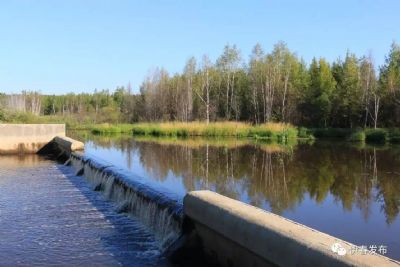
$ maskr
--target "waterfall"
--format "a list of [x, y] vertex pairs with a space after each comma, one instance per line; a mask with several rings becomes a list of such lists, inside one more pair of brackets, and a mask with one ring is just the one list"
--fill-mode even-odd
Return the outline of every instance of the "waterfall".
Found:
[[92, 186], [93, 190], [101, 191], [105, 197], [115, 203], [119, 211], [128, 213], [140, 219], [143, 224], [151, 229], [159, 242], [161, 251], [166, 251], [181, 235], [183, 215], [183, 208], [182, 199], [176, 195], [164, 189], [151, 187], [144, 182], [142, 178], [131, 173], [123, 169], [119, 169], [100, 159], [81, 155], [73, 152], [70, 157], [71, 164], [77, 173], [83, 173], [84, 176]]

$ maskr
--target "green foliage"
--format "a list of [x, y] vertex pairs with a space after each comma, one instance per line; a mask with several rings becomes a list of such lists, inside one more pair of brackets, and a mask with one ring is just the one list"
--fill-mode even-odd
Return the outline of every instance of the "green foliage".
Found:
[[388, 130], [384, 129], [368, 129], [367, 128], [365, 136], [366, 135], [365, 141], [368, 143], [384, 143], [389, 140], [389, 137]]
[[[400, 46], [393, 43], [384, 64], [381, 68], [377, 77], [372, 58], [363, 56], [359, 58], [348, 51], [343, 61], [339, 59], [331, 64], [323, 58], [313, 60], [309, 66], [287, 47], [284, 42], [278, 42], [271, 51], [265, 52], [259, 44], [255, 46], [248, 62], [244, 62], [240, 50], [234, 45], [226, 45], [221, 54], [215, 62], [211, 62], [206, 56], [199, 62], [193, 57], [188, 60], [182, 72], [170, 75], [166, 69], [156, 68], [144, 79], [139, 92], [133, 92], [131, 85], [117, 87], [113, 93], [108, 90], [96, 90], [92, 93], [56, 95], [41, 95], [37, 92], [23, 92], [19, 95], [10, 95], [0, 94], [0, 120], [6, 122], [53, 122], [64, 121], [71, 127], [81, 128], [86, 124], [118, 124], [142, 122], [190, 122], [207, 120], [211, 122], [226, 121], [240, 121], [257, 125], [274, 121], [281, 123], [326, 129], [316, 131], [316, 135], [352, 139], [362, 139], [362, 134], [338, 128], [399, 127], [400, 120]], [[137, 133], [147, 134], [150, 128], [153, 135], [189, 136], [199, 134], [210, 136], [249, 136], [245, 130], [235, 129], [233, 135], [230, 127], [208, 127], [202, 133], [196, 133], [199, 129], [189, 131], [185, 128], [162, 130], [155, 123], [151, 127], [133, 129]], [[258, 138], [278, 138], [272, 130], [262, 128], [253, 130], [252, 134]], [[121, 130], [111, 127], [101, 127], [93, 131], [104, 132], [117, 132]], [[307, 136], [306, 131], [300, 131], [298, 136]]]
[[391, 143], [400, 143], [400, 128], [390, 128], [389, 130], [388, 128], [389, 139]]
[[360, 124], [362, 115], [362, 93], [360, 83], [360, 79], [359, 72], [360, 74], [359, 61], [355, 55], [348, 52], [344, 62], [338, 60], [333, 67], [333, 72], [337, 85], [334, 95], [334, 108], [333, 112], [334, 118], [334, 124], [343, 127], [347, 127], [351, 128]]
[[398, 127], [400, 124], [400, 104], [399, 106], [400, 100], [400, 47], [397, 43], [393, 43], [390, 52], [386, 58], [385, 63], [380, 69], [379, 84], [379, 93], [384, 103], [382, 106], [382, 115], [385, 119], [386, 125], [390, 127]]
[[131, 133], [133, 128], [133, 126], [129, 124], [119, 124], [111, 125], [107, 123], [103, 124], [99, 124], [85, 127], [88, 128], [94, 134], [108, 134], [127, 133]]
[[299, 127], [298, 130], [298, 138], [309, 139], [315, 139], [314, 135], [313, 134], [312, 130], [304, 127]]
[[366, 135], [364, 130], [362, 129], [356, 129], [351, 133], [349, 138], [348, 139], [349, 141], [354, 142], [364, 142], [366, 138]]
[[332, 94], [334, 91], [336, 85], [336, 81], [333, 77], [329, 64], [322, 58], [318, 61], [314, 58], [310, 67], [309, 73], [310, 77], [310, 84], [306, 95], [304, 100], [303, 107], [303, 111], [309, 120], [308, 124], [313, 124], [319, 126], [326, 126], [331, 112], [332, 104]]
[[4, 110], [0, 109], [0, 122], [2, 122], [6, 121], [6, 116]]
[[343, 128], [313, 128], [315, 129], [311, 129], [311, 130], [313, 134], [316, 138], [334, 138], [347, 139], [350, 135], [352, 131], [351, 129]]
[[[112, 125], [106, 124], [94, 125], [89, 128], [93, 134], [131, 133], [135, 135], [163, 137], [194, 137], [198, 136], [209, 137], [227, 137], [246, 138], [250, 137], [259, 140], [270, 140], [282, 143], [287, 143], [298, 137], [298, 132], [296, 128], [290, 125], [278, 124], [266, 124], [255, 126], [242, 123], [225, 122], [213, 123], [208, 124], [195, 122], [196, 123], [148, 123], [126, 124], [120, 124]], [[307, 135], [309, 139], [312, 136]]]

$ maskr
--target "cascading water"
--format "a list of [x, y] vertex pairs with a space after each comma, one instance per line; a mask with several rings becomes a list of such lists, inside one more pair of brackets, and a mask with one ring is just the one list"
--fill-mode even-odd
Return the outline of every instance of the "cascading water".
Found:
[[71, 164], [77, 173], [83, 173], [86, 178], [92, 186], [93, 190], [101, 191], [107, 198], [116, 203], [119, 211], [128, 213], [140, 219], [142, 223], [152, 230], [160, 244], [160, 250], [164, 251], [180, 237], [183, 217], [183, 208], [182, 199], [168, 191], [159, 188], [155, 189], [144, 183], [141, 178], [125, 170], [117, 168], [102, 160], [73, 153], [70, 158]]

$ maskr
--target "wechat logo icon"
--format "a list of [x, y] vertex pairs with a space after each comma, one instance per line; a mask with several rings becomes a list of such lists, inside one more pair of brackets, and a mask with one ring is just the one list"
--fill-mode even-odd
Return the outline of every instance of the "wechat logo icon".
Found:
[[347, 252], [345, 248], [339, 243], [334, 243], [331, 247], [331, 249], [334, 253], [340, 255], [338, 256], [342, 256], [346, 255]]

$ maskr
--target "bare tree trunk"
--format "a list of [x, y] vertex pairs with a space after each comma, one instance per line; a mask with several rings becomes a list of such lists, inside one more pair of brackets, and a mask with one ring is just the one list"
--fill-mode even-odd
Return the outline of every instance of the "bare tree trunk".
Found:
[[228, 72], [227, 82], [226, 99], [226, 113], [225, 115], [228, 120], [230, 119], [229, 108], [229, 100], [230, 84], [230, 75]]
[[193, 79], [191, 75], [190, 78], [188, 80], [187, 100], [187, 108], [186, 117], [186, 121], [192, 120], [191, 116], [192, 112], [192, 81]]
[[209, 109], [210, 107], [209, 90], [209, 74], [207, 69], [206, 74], [206, 123], [208, 126], [210, 119]]
[[288, 87], [289, 77], [290, 75], [289, 70], [288, 70], [285, 76], [284, 87], [284, 92], [282, 102], [282, 121], [285, 122], [285, 112], [286, 98]]
[[234, 100], [235, 95], [234, 90], [235, 76], [234, 72], [232, 75], [232, 79], [230, 85], [231, 83], [231, 97], [230, 104], [231, 110], [232, 108], [235, 113], [235, 118], [237, 121], [237, 112], [236, 107], [234, 102], [237, 102], [235, 101]]
[[374, 98], [374, 127], [376, 130], [378, 121], [379, 105], [380, 99], [375, 93]]
[[254, 121], [257, 125], [259, 123], [258, 116], [258, 109], [257, 92], [257, 86], [255, 85], [254, 84], [253, 89], [252, 96], [254, 112]]
[[210, 188], [209, 187], [209, 182], [208, 184], [209, 178], [209, 145], [207, 142], [206, 149], [206, 189]]

